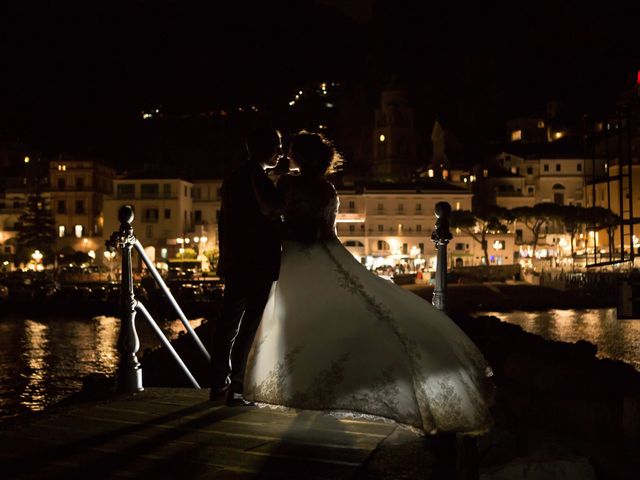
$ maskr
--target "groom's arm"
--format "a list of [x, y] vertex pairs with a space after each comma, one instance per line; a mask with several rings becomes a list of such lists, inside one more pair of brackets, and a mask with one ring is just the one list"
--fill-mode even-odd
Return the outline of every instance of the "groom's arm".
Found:
[[278, 219], [282, 213], [284, 206], [284, 198], [279, 189], [277, 189], [272, 182], [261, 169], [255, 169], [251, 175], [251, 182], [253, 190], [261, 212], [266, 217], [273, 220]]

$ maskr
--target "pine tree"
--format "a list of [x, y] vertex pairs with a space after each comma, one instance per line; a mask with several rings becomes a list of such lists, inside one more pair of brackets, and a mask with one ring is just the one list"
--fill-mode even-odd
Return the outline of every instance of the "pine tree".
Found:
[[28, 197], [27, 203], [24, 211], [19, 218], [19, 225], [17, 239], [17, 249], [16, 260], [19, 262], [28, 262], [35, 250], [39, 250], [43, 256], [43, 263], [49, 263], [53, 261], [53, 245], [55, 241], [55, 220], [49, 207], [39, 188], [36, 188]]

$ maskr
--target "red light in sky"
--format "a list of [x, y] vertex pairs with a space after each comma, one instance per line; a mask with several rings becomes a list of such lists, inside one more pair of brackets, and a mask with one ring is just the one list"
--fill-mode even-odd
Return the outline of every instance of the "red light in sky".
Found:
[[637, 84], [640, 85], [640, 69], [637, 73]]

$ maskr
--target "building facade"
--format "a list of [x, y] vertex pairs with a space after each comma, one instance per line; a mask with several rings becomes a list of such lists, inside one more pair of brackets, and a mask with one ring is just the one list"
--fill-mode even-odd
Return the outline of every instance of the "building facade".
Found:
[[72, 158], [61, 155], [49, 164], [49, 185], [50, 207], [54, 217], [57, 235], [56, 250], [60, 251], [67, 247], [87, 253], [104, 250], [102, 243], [104, 222], [103, 209], [104, 197], [113, 194], [113, 181], [115, 177], [115, 170], [96, 161]]
[[[472, 192], [445, 182], [436, 181], [422, 184], [374, 184], [339, 188], [340, 206], [337, 221], [337, 234], [341, 241], [352, 254], [370, 268], [389, 266], [399, 267], [407, 271], [425, 270], [434, 272], [436, 264], [436, 250], [431, 238], [435, 225], [435, 205], [442, 201], [448, 202], [454, 210], [471, 210]], [[450, 242], [449, 257], [451, 266], [469, 266], [482, 264], [483, 251], [479, 242], [459, 231], [453, 231], [454, 239]], [[489, 262], [493, 264], [513, 264], [513, 234], [491, 235], [489, 241]]]

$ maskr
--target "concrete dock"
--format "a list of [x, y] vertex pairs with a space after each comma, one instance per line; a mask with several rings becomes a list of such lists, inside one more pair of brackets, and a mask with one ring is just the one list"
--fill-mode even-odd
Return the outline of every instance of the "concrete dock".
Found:
[[391, 422], [340, 419], [317, 412], [285, 412], [253, 407], [228, 407], [209, 402], [207, 390], [152, 388], [135, 395], [120, 395], [98, 402], [69, 406], [25, 420], [11, 421], [0, 429], [0, 476], [7, 479], [134, 478], [226, 479], [269, 478], [313, 479], [434, 478], [437, 446], [426, 439]]

